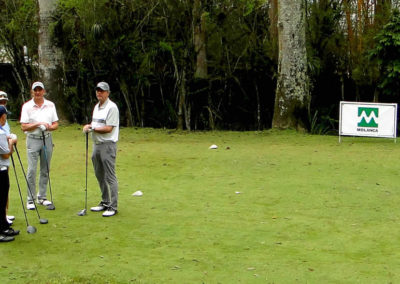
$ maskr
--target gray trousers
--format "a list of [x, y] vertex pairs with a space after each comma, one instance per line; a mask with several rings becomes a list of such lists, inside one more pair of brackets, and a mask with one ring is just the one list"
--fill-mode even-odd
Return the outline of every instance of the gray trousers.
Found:
[[115, 172], [115, 166], [116, 158], [117, 146], [115, 142], [107, 142], [102, 144], [93, 144], [92, 161], [96, 177], [98, 181], [102, 195], [102, 200], [99, 204], [110, 208], [117, 211], [118, 203], [118, 183]]
[[[36, 196], [36, 180], [37, 166], [39, 159], [40, 161], [39, 190], [38, 199], [45, 199], [47, 195], [47, 186], [49, 178], [47, 166], [48, 166], [50, 171], [50, 163], [52, 155], [53, 149], [52, 137], [51, 135], [45, 138], [46, 146], [46, 155], [44, 152], [44, 147], [43, 140], [41, 139], [32, 138], [28, 136], [26, 141], [27, 151], [28, 166], [27, 175], [28, 184], [27, 197], [28, 201], [34, 200]], [[47, 157], [47, 163], [45, 162]]]

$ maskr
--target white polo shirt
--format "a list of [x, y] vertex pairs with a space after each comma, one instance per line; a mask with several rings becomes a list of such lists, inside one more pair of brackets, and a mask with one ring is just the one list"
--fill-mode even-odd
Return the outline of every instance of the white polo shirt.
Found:
[[117, 105], [109, 99], [107, 99], [100, 108], [100, 103], [96, 104], [93, 111], [91, 127], [95, 128], [103, 126], [113, 126], [112, 132], [101, 134], [103, 133], [92, 132], [92, 136], [94, 143], [110, 142], [108, 141], [116, 142], [118, 141], [119, 131], [119, 111]]
[[[48, 100], [44, 99], [44, 103], [40, 107], [36, 104], [33, 99], [31, 99], [25, 103], [22, 107], [21, 114], [20, 123], [28, 123], [45, 122], [49, 124], [58, 121], [58, 118], [55, 105], [54, 103]], [[24, 132], [27, 134], [31, 134], [41, 136], [42, 132], [38, 127], [33, 130]], [[45, 131], [45, 134], [49, 133], [49, 131]]]

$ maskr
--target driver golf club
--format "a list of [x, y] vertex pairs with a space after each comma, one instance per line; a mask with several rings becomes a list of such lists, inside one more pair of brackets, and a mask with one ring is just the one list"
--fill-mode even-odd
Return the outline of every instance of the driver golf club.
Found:
[[16, 143], [14, 146], [15, 152], [16, 150], [17, 155], [25, 180], [26, 181], [29, 192], [33, 200], [33, 205], [34, 203], [35, 210], [39, 219], [40, 224], [47, 224], [49, 219], [41, 218], [35, 202], [34, 199], [32, 192], [30, 188], [30, 186], [27, 179], [23, 165], [20, 157], [18, 149]]
[[88, 133], [86, 133], [86, 167], [85, 184], [85, 208], [78, 212], [77, 216], [82, 216], [86, 215], [87, 209], [87, 185], [88, 167]]
[[19, 182], [16, 171], [14, 160], [12, 155], [11, 154], [11, 159], [14, 171], [15, 176], [18, 189], [22, 206], [23, 212], [24, 214], [27, 227], [27, 232], [30, 234], [32, 234], [36, 232], [37, 231], [35, 227], [29, 225], [27, 216], [26, 211], [24, 205], [22, 196]]
[[47, 205], [46, 209], [49, 210], [55, 210], [55, 206], [54, 205], [52, 191], [50, 175], [49, 170], [49, 162], [47, 158], [47, 149], [45, 139], [44, 131], [42, 131], [42, 135], [43, 145], [44, 154], [46, 162], [48, 178], [51, 201], [51, 204]]

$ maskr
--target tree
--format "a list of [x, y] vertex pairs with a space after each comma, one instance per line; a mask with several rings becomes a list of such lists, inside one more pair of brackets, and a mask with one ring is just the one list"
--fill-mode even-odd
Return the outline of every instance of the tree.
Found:
[[274, 114], [272, 126], [275, 128], [292, 128], [302, 130], [306, 129], [306, 121], [310, 98], [309, 89], [309, 80], [307, 72], [307, 64], [306, 41], [305, 27], [306, 23], [305, 0], [280, 0], [278, 3], [278, 18], [279, 48], [278, 71], [278, 77], [275, 102]]
[[[37, 80], [43, 81], [48, 92], [53, 100], [57, 102], [61, 102], [62, 85], [63, 71], [61, 65], [62, 55], [61, 50], [54, 45], [51, 39], [51, 31], [50, 26], [53, 20], [52, 18], [56, 7], [57, 0], [38, 0], [39, 8], [39, 47], [38, 51], [39, 55], [39, 62], [40, 76]], [[59, 116], [63, 117], [62, 111]], [[59, 108], [59, 112], [60, 112], [61, 108]]]
[[206, 14], [202, 8], [202, 4], [200, 0], [194, 0], [192, 16], [193, 18], [193, 39], [196, 58], [196, 68], [194, 76], [197, 78], [206, 79], [208, 74], [207, 69], [206, 41]]
[[383, 94], [395, 101], [400, 102], [399, 95], [400, 84], [398, 79], [400, 76], [400, 11], [395, 10], [390, 20], [378, 34], [375, 38], [376, 44], [375, 48], [371, 50], [370, 57], [374, 58], [378, 61], [379, 69], [382, 74], [379, 86]]
[[[0, 9], [2, 13], [0, 20], [0, 37], [1, 55], [7, 59], [2, 58], [2, 62], [6, 61], [10, 61], [13, 70], [12, 74], [18, 86], [18, 90], [11, 87], [10, 82], [1, 82], [1, 88], [4, 88], [12, 97], [14, 95], [19, 97], [11, 100], [8, 105], [12, 107], [15, 105], [15, 109], [19, 110], [21, 104], [29, 98], [29, 93], [31, 81], [30, 80], [32, 74], [36, 74], [35, 62], [37, 58], [37, 27], [38, 29], [36, 14], [37, 5], [35, 0], [6, 0], [0, 2]], [[25, 49], [26, 54], [23, 53]]]

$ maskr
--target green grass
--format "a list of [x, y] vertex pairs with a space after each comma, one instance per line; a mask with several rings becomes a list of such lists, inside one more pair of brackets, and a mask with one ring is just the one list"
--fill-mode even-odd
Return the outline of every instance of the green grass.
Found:
[[[37, 234], [27, 234], [14, 175], [10, 171], [11, 187], [10, 213], [17, 217], [14, 227], [22, 232], [14, 242], [0, 244], [0, 283], [396, 283], [400, 281], [399, 174], [400, 146], [389, 139], [354, 138], [344, 137], [340, 145], [337, 137], [304, 135], [289, 131], [241, 132], [179, 132], [163, 130], [123, 128], [118, 146], [117, 171], [120, 188], [119, 215], [104, 219], [100, 213], [89, 212], [87, 216], [79, 217], [76, 212], [84, 208], [85, 162], [85, 141], [79, 125], [64, 126], [54, 133], [55, 148], [51, 175], [56, 211], [48, 211], [40, 207], [41, 217], [49, 219], [49, 224], [41, 226], [34, 211], [28, 211], [29, 222], [37, 228]], [[88, 195], [89, 207], [99, 203], [100, 192], [89, 161]], [[13, 128], [20, 140], [19, 151], [26, 167], [24, 136], [14, 123]], [[141, 197], [131, 196], [137, 189], [145, 194]], [[220, 147], [216, 150], [207, 149], [212, 143]], [[26, 188], [22, 183], [24, 200]]]

